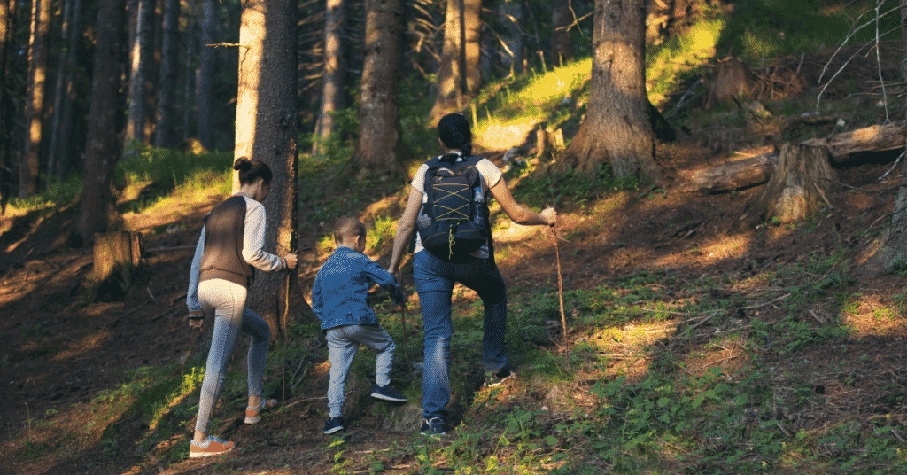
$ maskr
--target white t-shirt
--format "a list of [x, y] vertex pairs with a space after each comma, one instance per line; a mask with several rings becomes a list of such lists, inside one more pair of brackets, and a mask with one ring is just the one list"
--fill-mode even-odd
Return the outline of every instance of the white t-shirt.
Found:
[[[489, 196], [489, 190], [497, 184], [502, 178], [502, 172], [494, 163], [487, 159], [480, 159], [476, 165], [477, 170], [485, 185], [485, 198], [487, 204]], [[424, 190], [424, 183], [425, 175], [429, 167], [424, 163], [417, 171], [412, 182], [412, 187], [417, 191], [423, 194], [423, 203], [427, 202], [427, 195]], [[479, 258], [488, 258], [490, 254], [487, 243], [469, 255]], [[421, 238], [417, 229], [414, 253], [418, 253], [424, 249], [422, 245]], [[462, 161], [462, 156], [456, 160]]]

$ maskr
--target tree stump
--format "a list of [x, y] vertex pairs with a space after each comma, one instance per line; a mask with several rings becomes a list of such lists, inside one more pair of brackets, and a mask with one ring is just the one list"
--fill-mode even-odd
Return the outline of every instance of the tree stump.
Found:
[[135, 275], [141, 264], [143, 251], [143, 236], [140, 232], [121, 231], [112, 233], [95, 235], [93, 278], [94, 296], [93, 300], [100, 300], [119, 299], [125, 296], [133, 282]]
[[753, 202], [741, 218], [741, 225], [750, 226], [767, 221], [778, 223], [790, 223], [804, 221], [811, 215], [817, 212], [824, 206], [832, 207], [828, 197], [829, 185], [833, 181], [834, 173], [829, 162], [829, 151], [824, 147], [818, 147], [796, 144], [786, 144], [781, 147], [780, 159], [776, 171], [758, 199]]
[[707, 85], [708, 93], [706, 104], [707, 109], [724, 102], [728, 102], [735, 98], [748, 95], [750, 91], [755, 78], [753, 74], [743, 62], [736, 58], [730, 57], [718, 61], [717, 72], [715, 80]]

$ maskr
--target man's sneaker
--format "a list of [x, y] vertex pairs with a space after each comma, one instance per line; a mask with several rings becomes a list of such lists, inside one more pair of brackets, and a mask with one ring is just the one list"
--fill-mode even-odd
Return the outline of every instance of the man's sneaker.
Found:
[[485, 371], [485, 387], [492, 387], [500, 385], [507, 380], [516, 378], [516, 373], [507, 367], [505, 367], [499, 370]]
[[407, 402], [407, 398], [402, 394], [389, 385], [385, 386], [374, 385], [371, 391], [371, 397], [380, 400], [392, 402]]
[[234, 441], [225, 441], [209, 435], [204, 442], [198, 442], [193, 439], [190, 443], [190, 447], [189, 454], [190, 458], [205, 457], [221, 455], [227, 453], [235, 447]]
[[421, 435], [436, 436], [445, 436], [446, 434], [444, 418], [438, 417], [433, 417], [426, 419], [422, 419], [420, 430]]
[[323, 427], [322, 432], [325, 434], [331, 434], [345, 429], [344, 422], [342, 417], [330, 417]]
[[262, 399], [261, 403], [259, 407], [247, 406], [245, 412], [244, 424], [250, 425], [259, 423], [261, 420], [261, 413], [263, 409], [271, 409], [277, 406], [277, 401], [273, 399], [268, 400]]

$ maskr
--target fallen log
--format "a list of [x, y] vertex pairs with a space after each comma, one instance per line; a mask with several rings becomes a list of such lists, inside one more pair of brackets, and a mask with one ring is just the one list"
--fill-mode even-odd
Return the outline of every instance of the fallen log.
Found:
[[892, 151], [904, 148], [905, 144], [905, 121], [895, 121], [888, 124], [872, 126], [834, 135], [829, 137], [811, 139], [803, 142], [802, 145], [824, 147], [829, 150], [831, 161], [836, 164], [846, 163], [852, 160], [851, 154]]
[[732, 161], [719, 165], [701, 169], [678, 171], [678, 175], [683, 182], [679, 191], [690, 192], [699, 192], [714, 193], [729, 192], [743, 189], [766, 182], [770, 179], [772, 174], [778, 163], [778, 152], [768, 152], [747, 159]]

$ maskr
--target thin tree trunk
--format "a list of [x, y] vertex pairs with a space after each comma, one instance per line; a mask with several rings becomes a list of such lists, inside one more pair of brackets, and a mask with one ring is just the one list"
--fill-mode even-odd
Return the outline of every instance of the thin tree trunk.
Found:
[[54, 98], [54, 109], [50, 132], [51, 131], [47, 175], [56, 175], [61, 182], [65, 177], [67, 167], [69, 131], [71, 126], [71, 120], [74, 84], [73, 71], [76, 66], [79, 36], [81, 25], [81, 0], [65, 0], [64, 14], [63, 35], [66, 46], [65, 56], [61, 57], [61, 61], [57, 73]]
[[31, 16], [31, 28], [28, 57], [29, 62], [28, 77], [28, 97], [26, 115], [27, 130], [25, 148], [26, 152], [24, 167], [20, 168], [20, 197], [30, 196], [38, 191], [44, 111], [44, 102], [47, 68], [47, 38], [49, 27], [51, 9], [50, 0], [33, 0]]
[[179, 44], [179, 24], [181, 5], [181, 0], [166, 0], [163, 21], [163, 34], [161, 50], [161, 62], [158, 89], [158, 119], [156, 127], [155, 146], [165, 148], [172, 148], [177, 144], [175, 132], [177, 116], [177, 107], [176, 98]]
[[321, 107], [319, 113], [313, 154], [321, 155], [323, 142], [336, 132], [336, 128], [333, 114], [344, 107], [344, 90], [346, 71], [343, 59], [345, 52], [343, 40], [345, 16], [345, 0], [327, 0], [325, 16], [322, 79], [322, 88]]
[[645, 0], [625, 0], [619, 3], [606, 0], [596, 0], [593, 35], [593, 66], [590, 97], [586, 117], [565, 155], [564, 165], [575, 167], [582, 172], [593, 173], [604, 161], [610, 161], [615, 177], [640, 176], [656, 184], [661, 183], [661, 175], [654, 162], [654, 133], [646, 113], [648, 104], [645, 81], [645, 24]]
[[569, 0], [554, 1], [552, 7], [552, 19], [551, 52], [552, 60], [556, 66], [560, 66], [567, 62], [573, 58], [573, 44], [570, 31], [567, 28], [572, 24], [573, 18], [571, 13]]
[[431, 120], [435, 121], [446, 113], [461, 111], [463, 105], [463, 85], [464, 79], [462, 75], [463, 61], [462, 55], [464, 34], [463, 29], [462, 7], [465, 0], [447, 0], [443, 48], [438, 71], [437, 80], [438, 96], [431, 112]]
[[[12, 34], [11, 22], [15, 9], [15, 0], [10, 0], [8, 4], [6, 0], [0, 0], [0, 130], [8, 130], [7, 123], [7, 112], [6, 101], [8, 52]], [[11, 175], [8, 160], [8, 134], [3, 134], [7, 136], [0, 139], [0, 215], [5, 215], [7, 202], [10, 197], [11, 185]]]
[[141, 143], [145, 141], [145, 75], [150, 54], [149, 47], [150, 39], [149, 26], [153, 21], [154, 8], [151, 0], [138, 0], [137, 7], [135, 29], [135, 39], [132, 45], [129, 97], [128, 119], [126, 139]]
[[463, 0], [464, 11], [463, 20], [465, 37], [464, 46], [465, 53], [463, 59], [465, 65], [463, 70], [466, 84], [464, 91], [470, 98], [474, 98], [478, 93], [482, 84], [482, 78], [479, 64], [481, 55], [481, 26], [480, 14], [482, 7], [482, 0]]
[[[275, 173], [268, 197], [263, 203], [267, 211], [266, 249], [274, 249], [279, 255], [296, 250], [297, 182], [297, 105], [295, 100], [297, 84], [297, 65], [296, 2], [289, 0], [248, 0], [243, 3], [240, 29], [239, 68], [237, 100], [237, 123], [235, 156], [255, 158], [268, 164]], [[256, 273], [255, 282], [249, 291], [248, 304], [267, 321], [272, 331], [272, 339], [285, 332], [291, 318], [296, 318], [304, 304], [298, 285], [298, 272]]]
[[182, 111], [182, 140], [186, 142], [193, 134], [192, 124], [196, 121], [192, 121], [193, 113], [193, 107], [197, 108], [197, 98], [193, 98], [192, 94], [195, 89], [193, 82], [197, 75], [193, 73], [193, 61], [196, 56], [196, 52], [195, 47], [197, 46], [196, 29], [197, 23], [197, 11], [193, 2], [193, 16], [187, 20], [188, 30], [185, 41], [186, 49], [186, 53], [184, 56], [184, 61], [185, 80], [183, 84]]
[[96, 28], [97, 42], [94, 61], [91, 102], [88, 121], [88, 135], [86, 147], [83, 184], [80, 212], [80, 230], [84, 243], [91, 242], [96, 232], [103, 232], [107, 230], [113, 203], [111, 186], [114, 167], [122, 149], [117, 136], [117, 113], [120, 108], [120, 59], [122, 53], [126, 15], [126, 0], [106, 0], [99, 4]]
[[398, 78], [400, 66], [403, 23], [403, 6], [401, 0], [367, 0], [365, 56], [360, 95], [360, 134], [356, 152], [357, 161], [367, 169], [391, 172], [396, 169], [396, 164], [399, 135], [398, 94]]
[[[217, 0], [204, 0], [203, 15], [201, 34], [201, 46], [199, 60], [199, 66], [196, 81], [197, 128], [196, 133], [198, 140], [206, 149], [211, 150], [214, 146], [213, 116], [214, 110], [213, 104], [214, 76], [216, 65], [216, 53], [213, 47], [205, 45], [212, 44], [216, 41]], [[244, 6], [244, 12], [250, 7]], [[251, 3], [260, 3], [260, 1]]]

